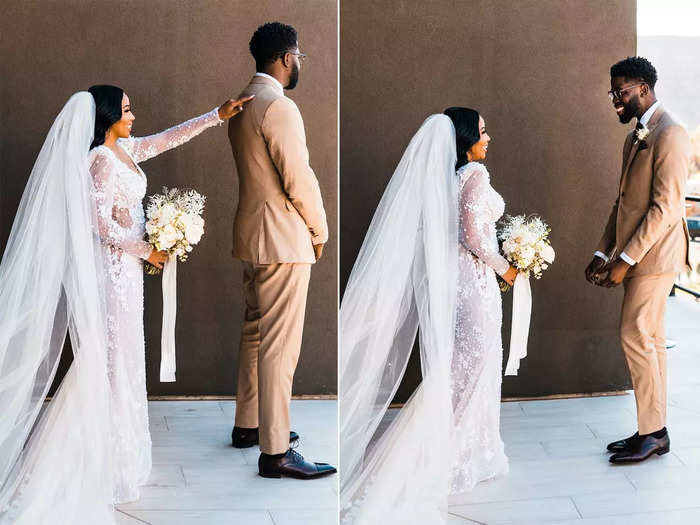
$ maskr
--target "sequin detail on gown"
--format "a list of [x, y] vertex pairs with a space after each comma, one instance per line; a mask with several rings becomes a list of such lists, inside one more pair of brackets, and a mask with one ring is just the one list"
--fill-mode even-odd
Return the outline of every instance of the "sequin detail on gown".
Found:
[[139, 499], [139, 486], [147, 483], [152, 464], [146, 388], [143, 310], [143, 261], [150, 256], [152, 249], [145, 239], [145, 217], [143, 203], [147, 187], [146, 177], [138, 164], [163, 152], [181, 145], [208, 128], [221, 122], [216, 109], [208, 113], [152, 136], [119, 140], [117, 144], [126, 155], [123, 159], [105, 145], [92, 149], [89, 156], [90, 170], [94, 182], [97, 207], [99, 233], [107, 266], [108, 361], [112, 403], [110, 436], [112, 441], [114, 503], [133, 501]]
[[510, 265], [499, 253], [495, 224], [503, 214], [505, 207], [503, 199], [491, 186], [488, 172], [482, 164], [471, 162], [458, 171], [461, 187], [459, 205], [460, 226], [459, 271], [457, 295], [455, 344], [452, 362], [452, 400], [455, 422], [455, 450], [451, 486], [451, 495], [469, 491], [482, 481], [508, 472], [508, 463], [500, 433], [500, 414], [502, 351], [501, 330], [502, 314], [501, 295], [496, 276], [505, 273]]

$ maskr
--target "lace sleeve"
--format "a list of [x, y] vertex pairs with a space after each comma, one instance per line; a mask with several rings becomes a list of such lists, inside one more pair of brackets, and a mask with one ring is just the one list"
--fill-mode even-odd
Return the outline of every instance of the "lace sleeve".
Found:
[[139, 163], [156, 156], [166, 151], [177, 147], [187, 142], [208, 128], [223, 122], [218, 115], [218, 108], [214, 108], [212, 111], [189, 120], [156, 134], [144, 137], [133, 137], [119, 140], [120, 145], [126, 149], [135, 161]]
[[486, 206], [489, 186], [487, 176], [483, 173], [477, 171], [471, 175], [464, 184], [461, 192], [460, 203], [461, 242], [468, 250], [500, 275], [505, 274], [511, 265], [498, 251], [496, 241], [491, 230], [490, 214]]
[[94, 193], [96, 204], [98, 233], [102, 244], [127, 253], [145, 260], [151, 255], [152, 249], [151, 245], [142, 240], [130, 238], [128, 234], [133, 222], [128, 207], [119, 207], [120, 198], [115, 188], [111, 158], [102, 153], [96, 153], [89, 168], [93, 179]]

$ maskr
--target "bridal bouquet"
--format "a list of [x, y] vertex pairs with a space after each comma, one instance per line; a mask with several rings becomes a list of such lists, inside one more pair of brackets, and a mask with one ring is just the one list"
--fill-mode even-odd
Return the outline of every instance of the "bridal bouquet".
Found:
[[[183, 190], [164, 187], [162, 194], [156, 194], [149, 197], [146, 213], [146, 231], [148, 235], [148, 242], [157, 250], [165, 250], [172, 256], [177, 256], [181, 262], [186, 261], [189, 254], [200, 240], [204, 232], [204, 221], [201, 215], [204, 209], [205, 197], [190, 189]], [[146, 272], [151, 275], [161, 273], [159, 269], [146, 262]]]
[[[498, 236], [504, 256], [518, 271], [513, 287], [512, 316], [510, 348], [505, 375], [518, 375], [520, 361], [527, 356], [527, 345], [532, 306], [532, 296], [529, 279], [530, 273], [538, 280], [555, 258], [555, 253], [549, 241], [550, 228], [542, 219], [536, 216], [527, 217], [522, 215], [517, 217], [506, 216], [500, 225]], [[506, 292], [510, 287], [504, 280], [501, 284], [501, 290]]]
[[[176, 307], [177, 303], [176, 295], [177, 287], [176, 278], [177, 260], [184, 262], [195, 245], [200, 241], [204, 231], [204, 222], [202, 215], [206, 198], [195, 191], [188, 189], [183, 190], [164, 187], [162, 193], [149, 197], [146, 213], [146, 230], [149, 243], [157, 250], [163, 250], [169, 253], [169, 258], [165, 264], [162, 281], [163, 293], [163, 316], [161, 340], [160, 382], [175, 382], [176, 363], [175, 340]], [[146, 272], [152, 275], [161, 271], [154, 266], [146, 263]]]
[[[536, 216], [527, 217], [523, 215], [514, 217], [507, 215], [500, 225], [498, 236], [504, 256], [519, 272], [528, 275], [532, 274], [536, 279], [540, 279], [542, 274], [555, 259], [555, 253], [548, 239], [551, 229], [542, 219]], [[501, 285], [502, 291], [508, 291], [509, 285], [502, 280]]]

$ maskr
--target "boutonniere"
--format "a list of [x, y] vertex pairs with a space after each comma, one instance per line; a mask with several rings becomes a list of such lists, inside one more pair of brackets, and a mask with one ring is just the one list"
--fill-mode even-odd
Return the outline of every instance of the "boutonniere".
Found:
[[635, 143], [638, 143], [638, 150], [645, 150], [648, 146], [645, 141], [645, 138], [649, 135], [650, 131], [645, 125], [643, 127], [635, 130]]
[[642, 129], [636, 129], [635, 132], [635, 138], [637, 142], [643, 142], [645, 138], [649, 135], [650, 131], [648, 128], [644, 127], [640, 128]]

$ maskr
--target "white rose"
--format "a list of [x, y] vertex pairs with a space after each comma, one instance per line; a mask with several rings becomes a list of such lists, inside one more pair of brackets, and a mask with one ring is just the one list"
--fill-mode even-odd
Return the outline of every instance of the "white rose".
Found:
[[503, 245], [503, 249], [505, 253], [510, 254], [514, 253], [518, 248], [518, 244], [515, 239], [511, 238], [507, 239], [509, 240], [504, 241]]
[[193, 217], [191, 214], [187, 213], [182, 213], [179, 218], [180, 221], [184, 228], [186, 229], [191, 226], [193, 221]]
[[178, 236], [178, 232], [171, 224], [167, 224], [167, 225], [163, 227], [158, 237], [158, 243], [161, 250], [167, 250], [173, 247], [177, 240]]
[[154, 233], [158, 230], [158, 226], [152, 222], [150, 220], [148, 223], [147, 221], [145, 228], [148, 235], [152, 235]]
[[177, 209], [174, 205], [170, 203], [165, 203], [159, 210], [158, 217], [159, 215], [159, 221], [163, 223], [168, 224], [172, 222], [176, 218], [178, 213]]
[[551, 246], [547, 244], [540, 252], [540, 254], [542, 257], [546, 262], [551, 264], [555, 259], [555, 252]]
[[538, 239], [537, 235], [534, 231], [528, 230], [524, 232], [522, 237], [523, 239], [523, 244], [527, 244], [533, 246], [537, 243]]
[[519, 257], [523, 262], [526, 267], [532, 265], [535, 255], [535, 251], [532, 247], [528, 245], [521, 248]]
[[149, 218], [154, 222], [156, 223], [160, 222], [161, 213], [160, 208], [156, 208], [150, 211], [152, 212], [149, 214]]
[[193, 216], [188, 216], [188, 221], [190, 224], [186, 226], [185, 230], [185, 234], [186, 238], [190, 244], [197, 244], [201, 239], [203, 235], [204, 231], [204, 221], [198, 214]]

